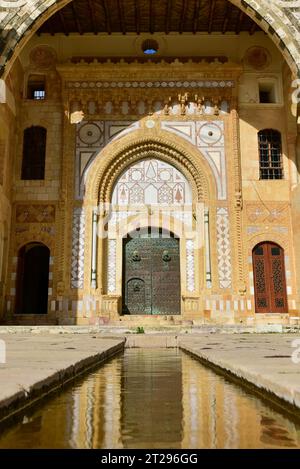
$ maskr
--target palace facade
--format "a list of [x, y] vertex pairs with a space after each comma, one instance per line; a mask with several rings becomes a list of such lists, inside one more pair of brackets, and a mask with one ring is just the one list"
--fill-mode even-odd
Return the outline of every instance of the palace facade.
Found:
[[268, 34], [258, 15], [226, 0], [208, 1], [101, 1], [74, 0], [70, 2], [57, 2], [18, 38], [15, 46], [8, 42], [3, 50], [3, 73], [0, 85], [0, 189], [1, 215], [0, 248], [1, 285], [0, 319], [5, 324], [44, 324], [99, 325], [153, 318], [173, 323], [216, 324], [298, 324], [300, 275], [300, 211], [297, 64], [286, 47]]

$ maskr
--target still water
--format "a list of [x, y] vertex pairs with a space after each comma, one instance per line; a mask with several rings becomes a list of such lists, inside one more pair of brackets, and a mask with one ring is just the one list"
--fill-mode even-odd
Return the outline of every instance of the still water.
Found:
[[30, 411], [11, 426], [0, 430], [0, 448], [200, 448], [300, 448], [300, 424], [295, 423], [265, 404], [258, 398], [214, 373], [189, 356], [175, 349], [128, 349], [125, 353], [112, 360], [95, 372], [51, 398], [35, 409]]

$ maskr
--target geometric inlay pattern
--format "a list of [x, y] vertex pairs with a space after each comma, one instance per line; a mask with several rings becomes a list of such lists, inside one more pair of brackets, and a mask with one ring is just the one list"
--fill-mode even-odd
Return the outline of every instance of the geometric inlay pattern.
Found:
[[16, 207], [16, 221], [19, 223], [51, 223], [55, 222], [55, 205], [51, 204], [18, 204]]
[[163, 161], [156, 159], [147, 159], [137, 162], [127, 168], [118, 180], [114, 188], [112, 199], [113, 205], [127, 205], [132, 204], [140, 205], [149, 204], [172, 205], [181, 205], [187, 203], [192, 204], [192, 195], [190, 186], [183, 174], [174, 167]]
[[76, 143], [76, 158], [75, 181], [75, 199], [82, 199], [84, 196], [86, 176], [91, 164], [103, 148], [111, 141], [125, 135], [129, 132], [138, 128], [140, 123], [131, 121], [95, 121], [91, 122], [83, 120], [81, 123], [77, 124]]
[[108, 242], [108, 270], [107, 274], [108, 288], [108, 293], [112, 293], [116, 291], [116, 240], [114, 239], [109, 239]]
[[285, 224], [286, 225], [288, 224], [289, 214], [289, 204], [285, 202], [282, 203], [278, 202], [268, 202], [267, 204], [257, 203], [246, 203], [246, 211], [248, 220], [252, 223], [260, 224], [269, 223]]
[[221, 208], [217, 208], [217, 247], [218, 265], [219, 285], [221, 289], [231, 288], [232, 280], [231, 252], [230, 244], [229, 225], [229, 217], [228, 208], [223, 207]]
[[232, 80], [223, 80], [187, 81], [188, 80], [181, 81], [166, 81], [161, 82], [157, 81], [153, 82], [154, 81], [117, 81], [68, 81], [66, 84], [66, 88], [72, 89], [88, 88], [90, 92], [95, 91], [96, 93], [98, 89], [102, 88], [106, 89], [111, 88], [122, 88], [126, 89], [131, 88], [140, 88], [144, 89], [155, 88], [169, 88], [173, 89], [180, 88], [218, 88], [223, 89], [235, 87], [235, 82]]
[[224, 129], [224, 123], [222, 120], [206, 121], [201, 120], [197, 121], [187, 121], [183, 122], [177, 121], [161, 121], [161, 128], [177, 135], [193, 144], [201, 153], [208, 163], [214, 175], [216, 183], [218, 199], [221, 200], [226, 200], [227, 196], [226, 163]]
[[85, 251], [84, 247], [85, 243], [85, 213], [83, 208], [76, 207], [73, 212], [72, 242], [71, 270], [71, 288], [75, 288], [82, 289], [84, 286], [84, 265]]
[[194, 247], [194, 241], [190, 239], [186, 241], [186, 273], [187, 289], [190, 293], [195, 291], [195, 268]]

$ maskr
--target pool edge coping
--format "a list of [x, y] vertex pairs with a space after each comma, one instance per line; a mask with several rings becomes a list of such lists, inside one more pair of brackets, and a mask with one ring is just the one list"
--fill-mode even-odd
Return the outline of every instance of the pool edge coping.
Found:
[[76, 379], [98, 367], [102, 366], [104, 363], [125, 350], [126, 338], [120, 336], [120, 342], [101, 352], [90, 355], [73, 363], [66, 368], [62, 368], [61, 370], [57, 370], [53, 373], [39, 381], [36, 381], [31, 387], [29, 391], [24, 388], [12, 395], [7, 397], [0, 401], [0, 426], [24, 411], [63, 387]]
[[[221, 364], [209, 357], [184, 345], [179, 343], [178, 348], [197, 360], [203, 365], [211, 369], [220, 375], [239, 386], [240, 386], [254, 394], [267, 404], [272, 405], [281, 411], [288, 412], [290, 417], [294, 419], [300, 420], [300, 407], [294, 401], [292, 402], [286, 398], [286, 395], [290, 395], [289, 389], [285, 387], [287, 394], [283, 395], [278, 394], [274, 388], [269, 390], [262, 381], [259, 385], [251, 379], [250, 373], [245, 373], [240, 370], [236, 370], [228, 364]], [[252, 378], [259, 376], [257, 374], [253, 374]], [[270, 389], [273, 382], [269, 381]]]

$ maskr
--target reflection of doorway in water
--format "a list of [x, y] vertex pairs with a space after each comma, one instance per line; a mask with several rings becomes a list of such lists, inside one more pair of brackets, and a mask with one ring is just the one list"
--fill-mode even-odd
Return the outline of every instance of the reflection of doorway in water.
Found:
[[181, 353], [176, 349], [128, 349], [125, 354], [122, 365], [121, 425], [122, 445], [126, 448], [180, 448], [182, 439], [182, 422], [183, 418], [182, 405], [182, 364]]

